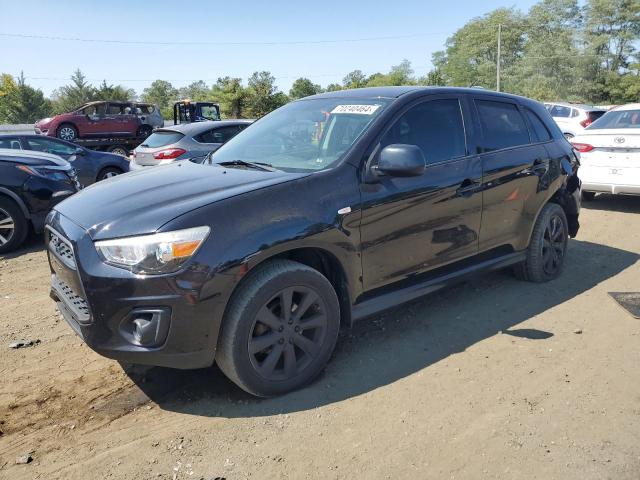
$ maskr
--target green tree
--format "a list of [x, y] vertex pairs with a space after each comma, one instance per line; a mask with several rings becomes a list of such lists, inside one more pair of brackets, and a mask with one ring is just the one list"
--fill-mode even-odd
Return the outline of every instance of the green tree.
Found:
[[245, 118], [247, 93], [242, 83], [242, 79], [227, 76], [219, 78], [212, 88], [211, 93], [212, 98], [220, 104], [221, 112], [223, 118]]
[[287, 102], [286, 94], [280, 93], [275, 85], [275, 78], [266, 70], [261, 72], [254, 72], [248, 80], [248, 89], [247, 104], [249, 115], [255, 118], [259, 118], [263, 116]]
[[179, 89], [179, 97], [182, 99], [188, 99], [195, 102], [202, 101], [208, 101], [210, 97], [210, 93], [211, 91], [204, 81], [200, 80]]
[[343, 88], [340, 84], [334, 83], [332, 83], [328, 85], [326, 89], [327, 92], [332, 92], [342, 90]]
[[322, 92], [322, 89], [320, 85], [314, 83], [310, 80], [306, 78], [302, 77], [294, 81], [291, 88], [289, 92], [289, 97], [292, 99], [297, 99], [312, 95], [314, 95]]
[[136, 96], [135, 91], [121, 85], [108, 85], [105, 79], [99, 86], [95, 91], [93, 96], [93, 100], [114, 101], [128, 101], [135, 100]]
[[500, 8], [481, 17], [473, 19], [456, 32], [446, 42], [444, 51], [433, 53], [432, 62], [436, 68], [440, 70], [447, 84], [466, 87], [477, 86], [496, 89], [497, 45], [498, 25], [502, 25], [502, 45], [501, 66], [506, 75], [517, 62], [522, 55], [525, 40], [524, 29], [524, 16], [519, 12], [513, 9]]
[[155, 104], [160, 108], [162, 115], [166, 118], [171, 118], [173, 115], [173, 102], [177, 100], [178, 94], [178, 90], [173, 87], [170, 82], [163, 80], [155, 80], [149, 87], [144, 89], [141, 98], [144, 102]]
[[365, 87], [367, 83], [367, 78], [361, 70], [355, 70], [350, 72], [343, 78], [342, 83], [344, 87], [348, 89]]
[[[588, 0], [584, 10], [585, 22], [585, 39], [587, 47], [587, 54], [593, 55], [593, 61], [587, 73], [594, 79], [595, 85], [591, 93], [594, 100], [609, 103], [620, 103], [628, 101], [638, 101], [637, 97], [626, 95], [626, 91], [633, 92], [637, 76], [633, 74], [631, 67], [633, 60], [637, 53], [637, 45], [640, 38], [640, 2], [636, 0]], [[620, 84], [631, 83], [631, 89]]]
[[16, 83], [3, 75], [0, 90], [1, 105], [0, 109], [1, 121], [8, 123], [32, 123], [49, 115], [51, 110], [51, 102], [45, 98], [42, 91], [27, 85], [23, 74], [21, 74]]
[[11, 105], [12, 99], [17, 93], [17, 85], [12, 75], [4, 73], [0, 77], [0, 122], [7, 123], [11, 110]]
[[53, 92], [53, 103], [54, 113], [60, 113], [72, 111], [84, 104], [94, 99], [96, 91], [94, 87], [90, 85], [83, 73], [77, 68], [71, 76], [71, 83], [61, 87]]
[[369, 77], [365, 86], [390, 86], [411, 85], [415, 85], [416, 81], [413, 75], [414, 72], [412, 68], [411, 62], [405, 59], [398, 65], [392, 66], [390, 70], [387, 74], [376, 73]]

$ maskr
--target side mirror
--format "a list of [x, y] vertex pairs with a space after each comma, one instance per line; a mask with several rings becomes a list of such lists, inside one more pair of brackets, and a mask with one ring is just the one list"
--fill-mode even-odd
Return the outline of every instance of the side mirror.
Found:
[[405, 144], [393, 144], [387, 146], [380, 151], [378, 164], [374, 167], [377, 172], [391, 176], [400, 177], [406, 177], [419, 176], [423, 174], [426, 167], [426, 163], [424, 155], [422, 151], [418, 146]]

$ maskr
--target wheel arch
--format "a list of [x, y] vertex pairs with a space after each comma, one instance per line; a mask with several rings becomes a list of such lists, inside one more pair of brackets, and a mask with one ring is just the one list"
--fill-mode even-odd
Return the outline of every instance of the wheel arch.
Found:
[[19, 207], [24, 215], [26, 219], [30, 219], [31, 215], [26, 205], [22, 199], [15, 193], [10, 190], [0, 186], [0, 197], [5, 197], [9, 198], [15, 202]]
[[251, 261], [251, 267], [240, 281], [234, 287], [229, 297], [228, 305], [233, 296], [243, 285], [246, 280], [256, 268], [276, 259], [286, 259], [298, 262], [316, 270], [326, 277], [334, 289], [338, 298], [341, 316], [341, 324], [351, 325], [352, 321], [351, 309], [352, 305], [351, 294], [346, 270], [336, 255], [326, 248], [315, 246], [302, 246], [280, 250], [261, 257], [255, 261]]

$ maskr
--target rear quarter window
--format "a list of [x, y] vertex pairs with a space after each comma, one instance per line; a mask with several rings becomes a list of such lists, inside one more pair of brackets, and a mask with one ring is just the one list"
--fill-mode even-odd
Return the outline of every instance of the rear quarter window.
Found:
[[173, 131], [156, 131], [149, 136], [142, 144], [150, 148], [154, 148], [166, 146], [177, 142], [185, 136], [182, 133]]
[[525, 107], [525, 113], [527, 117], [532, 128], [532, 132], [535, 140], [541, 142], [549, 141], [552, 137], [549, 131], [543, 122], [538, 115], [531, 110]]
[[529, 131], [520, 112], [515, 104], [507, 102], [477, 99], [475, 102], [477, 108], [483, 135], [482, 136], [481, 151], [486, 152], [524, 145], [530, 144]]

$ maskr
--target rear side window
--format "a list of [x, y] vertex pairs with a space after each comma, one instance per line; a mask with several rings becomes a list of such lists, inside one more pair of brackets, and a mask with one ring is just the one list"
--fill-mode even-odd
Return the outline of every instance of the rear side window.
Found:
[[483, 137], [481, 151], [485, 152], [523, 145], [530, 144], [530, 139], [529, 134], [523, 118], [515, 104], [504, 102], [481, 100], [475, 100], [483, 133]]
[[559, 117], [566, 118], [570, 117], [571, 113], [571, 108], [566, 106], [558, 105], [554, 105], [550, 110], [552, 117]]
[[156, 131], [149, 136], [144, 142], [143, 145], [152, 148], [163, 147], [177, 142], [185, 136], [182, 133], [173, 131]]
[[240, 131], [238, 126], [233, 126], [221, 127], [209, 130], [198, 135], [193, 138], [200, 143], [225, 143], [238, 133]]
[[525, 107], [525, 113], [532, 127], [535, 140], [541, 142], [551, 140], [551, 135], [541, 119], [540, 119], [536, 113]]
[[0, 148], [11, 149], [15, 149], [19, 150], [22, 149], [21, 145], [19, 140], [15, 139], [7, 138], [2, 138], [4, 139], [0, 139]]
[[578, 117], [580, 114], [580, 112], [576, 109], [572, 109], [571, 113], [571, 117]]
[[418, 146], [422, 151], [428, 164], [437, 163], [466, 155], [466, 149], [465, 132], [460, 105], [458, 99], [442, 99], [424, 102], [411, 108], [401, 116], [385, 134], [380, 142], [382, 148], [392, 144], [408, 144]]

